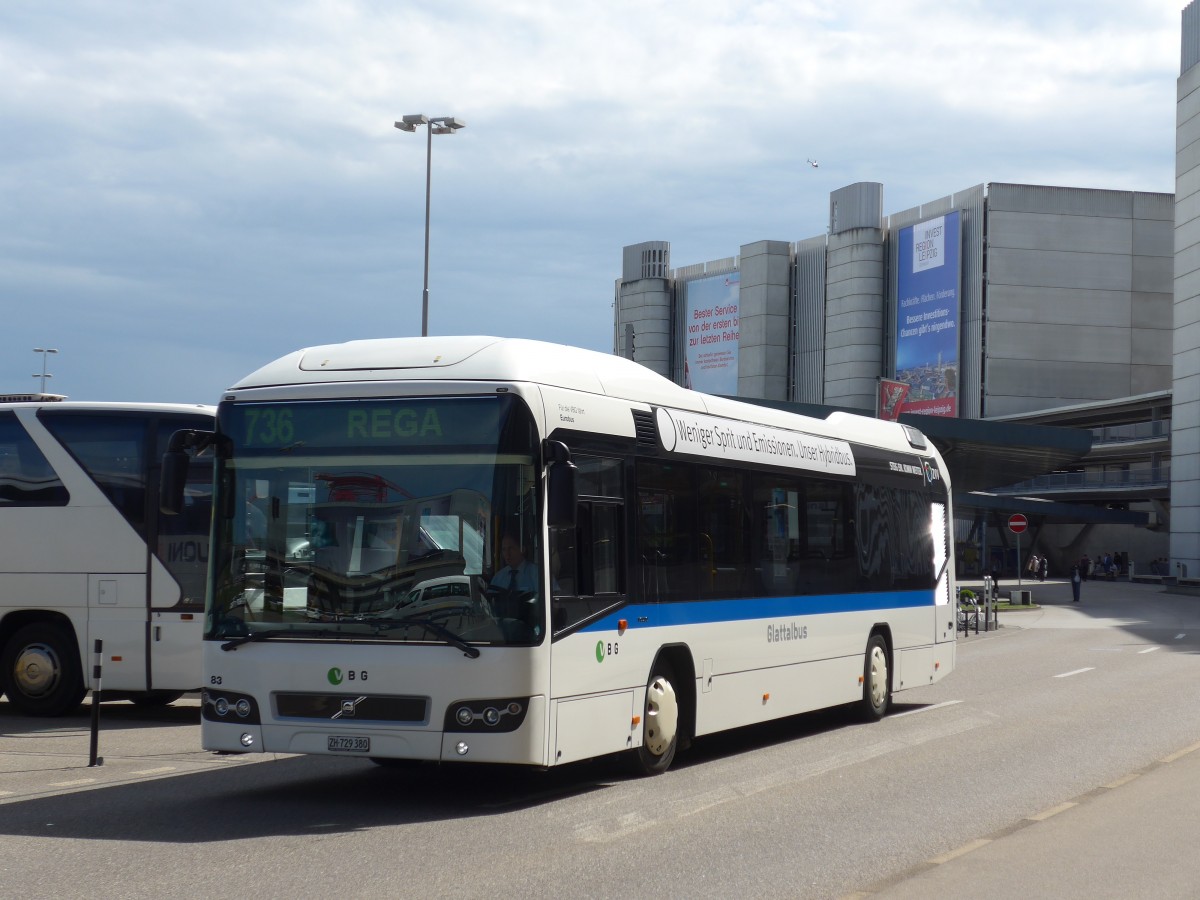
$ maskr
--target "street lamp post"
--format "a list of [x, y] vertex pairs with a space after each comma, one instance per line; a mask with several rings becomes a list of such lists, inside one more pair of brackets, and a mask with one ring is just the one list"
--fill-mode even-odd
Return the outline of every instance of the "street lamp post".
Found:
[[45, 348], [34, 348], [33, 352], [42, 354], [43, 358], [43, 365], [41, 374], [34, 373], [32, 377], [41, 379], [39, 392], [45, 394], [45, 380], [53, 376], [47, 372], [47, 358], [48, 354], [56, 354], [60, 351], [56, 349]]
[[403, 131], [414, 132], [418, 126], [427, 126], [427, 150], [425, 214], [424, 261], [424, 275], [422, 301], [422, 336], [428, 336], [429, 276], [430, 208], [431, 186], [431, 165], [432, 135], [437, 134], [451, 134], [467, 125], [463, 120], [450, 116], [436, 117], [430, 118], [423, 114], [403, 115], [402, 120], [394, 123], [395, 127]]

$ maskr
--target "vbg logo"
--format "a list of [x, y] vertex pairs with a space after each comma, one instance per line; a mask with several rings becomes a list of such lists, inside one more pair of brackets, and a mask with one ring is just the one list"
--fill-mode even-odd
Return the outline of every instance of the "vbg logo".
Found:
[[328, 681], [333, 685], [340, 685], [343, 680], [343, 674], [341, 669], [337, 667], [333, 667], [328, 670], [327, 677]]

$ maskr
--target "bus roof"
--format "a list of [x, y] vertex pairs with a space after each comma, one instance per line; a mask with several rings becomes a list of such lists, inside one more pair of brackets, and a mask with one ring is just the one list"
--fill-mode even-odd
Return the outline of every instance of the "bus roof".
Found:
[[619, 356], [569, 346], [533, 340], [487, 336], [434, 336], [370, 339], [304, 348], [275, 360], [232, 385], [231, 391], [291, 386], [355, 382], [404, 381], [505, 381], [537, 383], [627, 400], [640, 405], [655, 405], [790, 428], [805, 427], [821, 433], [834, 427], [851, 439], [912, 449], [914, 429], [862, 415], [835, 411], [823, 420], [685, 389], [642, 365]]
[[52, 406], [56, 410], [121, 411], [161, 412], [170, 413], [203, 413], [215, 417], [216, 407], [212, 405], [162, 402], [70, 401], [61, 395], [16, 394], [0, 395], [0, 408]]

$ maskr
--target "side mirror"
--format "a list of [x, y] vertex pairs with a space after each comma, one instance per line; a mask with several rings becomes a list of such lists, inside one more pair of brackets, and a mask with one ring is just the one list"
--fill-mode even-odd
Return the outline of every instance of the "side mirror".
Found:
[[576, 478], [577, 468], [571, 460], [569, 449], [562, 442], [546, 440], [543, 446], [544, 453], [549, 463], [547, 493], [547, 517], [549, 527], [575, 527], [577, 522], [577, 497]]
[[162, 458], [159, 488], [159, 506], [162, 513], [169, 515], [177, 515], [183, 510], [185, 489], [187, 483], [190, 461], [187, 450], [199, 451], [211, 445], [216, 437], [213, 432], [190, 429], [182, 429], [173, 433]]
[[186, 452], [182, 450], [168, 450], [163, 454], [160, 480], [159, 503], [161, 512], [168, 515], [177, 515], [182, 511], [190, 461]]

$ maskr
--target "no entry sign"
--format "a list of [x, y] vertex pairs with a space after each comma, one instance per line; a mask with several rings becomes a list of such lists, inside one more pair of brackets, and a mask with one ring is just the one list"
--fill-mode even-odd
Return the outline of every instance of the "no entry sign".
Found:
[[1015, 534], [1020, 534], [1027, 530], [1028, 525], [1028, 521], [1025, 515], [1017, 513], [1010, 516], [1008, 520], [1008, 527], [1011, 532]]

